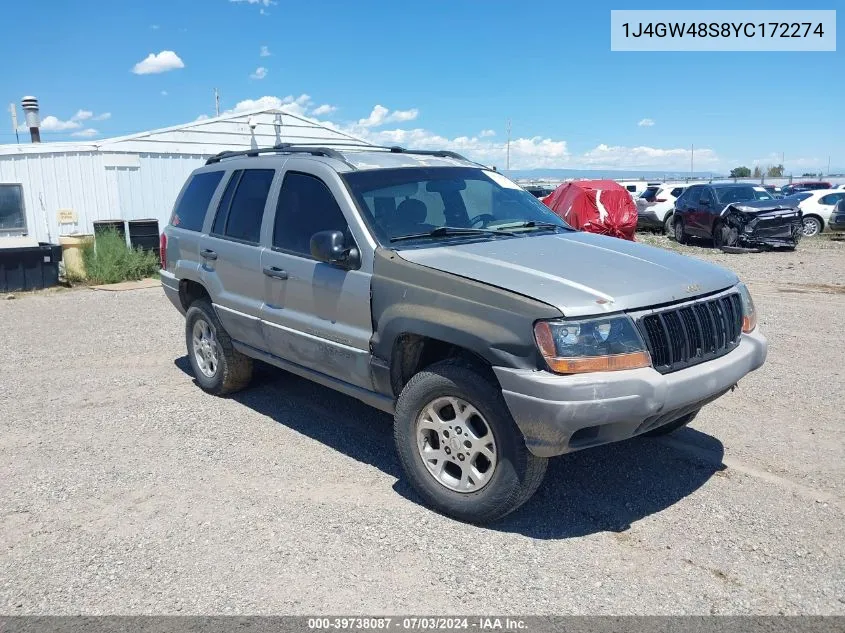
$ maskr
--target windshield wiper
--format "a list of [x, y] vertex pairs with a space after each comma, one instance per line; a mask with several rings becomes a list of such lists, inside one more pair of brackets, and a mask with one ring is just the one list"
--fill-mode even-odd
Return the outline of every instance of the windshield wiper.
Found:
[[428, 232], [404, 235], [391, 238], [391, 242], [403, 241], [417, 239], [435, 238], [452, 236], [473, 235], [516, 235], [508, 231], [478, 228], [472, 228], [443, 226]]
[[525, 221], [523, 222], [518, 222], [503, 224], [495, 230], [497, 231], [515, 229], [519, 228], [552, 229], [567, 229], [567, 227], [555, 223], [539, 221]]

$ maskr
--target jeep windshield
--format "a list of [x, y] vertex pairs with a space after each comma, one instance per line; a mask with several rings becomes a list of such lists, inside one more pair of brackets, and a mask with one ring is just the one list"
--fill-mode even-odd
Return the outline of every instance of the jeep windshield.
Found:
[[479, 168], [463, 167], [416, 167], [368, 170], [344, 173], [343, 177], [376, 238], [385, 246], [398, 241], [406, 245], [439, 243], [457, 240], [478, 240], [501, 239], [560, 231], [572, 230], [566, 223], [532, 195], [498, 173]]

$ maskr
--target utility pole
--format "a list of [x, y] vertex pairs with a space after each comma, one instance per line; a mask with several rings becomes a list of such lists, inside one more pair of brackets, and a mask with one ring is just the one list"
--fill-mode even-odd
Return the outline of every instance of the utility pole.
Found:
[[830, 156], [828, 157], [827, 176], [829, 177], [831, 172], [830, 168], [831, 160]]
[[512, 120], [508, 119], [507, 124], [507, 135], [506, 158], [506, 170], [510, 170], [510, 165], [509, 158], [510, 152], [509, 152], [511, 136], [511, 121]]
[[691, 179], [693, 177], [694, 169], [694, 144], [692, 144], [691, 147], [691, 162], [690, 175]]
[[220, 116], [220, 104], [219, 93], [217, 89], [215, 87], [214, 91], [215, 107], [215, 116], [218, 117]]

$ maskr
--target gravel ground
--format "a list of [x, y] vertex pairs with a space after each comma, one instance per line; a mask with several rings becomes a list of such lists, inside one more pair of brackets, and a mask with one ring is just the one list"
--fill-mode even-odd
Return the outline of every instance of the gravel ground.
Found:
[[[521, 511], [488, 528], [468, 526], [427, 511], [401, 479], [390, 436], [390, 418], [348, 398], [280, 371], [262, 367], [253, 387], [228, 400], [207, 396], [193, 384], [184, 350], [183, 320], [157, 289], [110, 293], [85, 289], [32, 294], [0, 303], [0, 614], [410, 613], [609, 614], [845, 614], [845, 467], [842, 425], [845, 400], [840, 337], [826, 342], [832, 327], [841, 328], [845, 297], [841, 275], [845, 244], [807, 239], [795, 253], [723, 255], [697, 245], [682, 251], [734, 268], [751, 285], [771, 347], [767, 365], [742, 381], [739, 389], [706, 408], [691, 427], [662, 440], [637, 439], [552, 460], [543, 488]], [[681, 249], [655, 236], [642, 240]]]

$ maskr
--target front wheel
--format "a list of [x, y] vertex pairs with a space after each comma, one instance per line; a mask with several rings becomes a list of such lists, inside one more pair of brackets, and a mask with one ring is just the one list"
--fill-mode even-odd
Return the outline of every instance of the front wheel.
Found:
[[502, 397], [492, 380], [470, 364], [455, 360], [448, 360], [431, 365], [414, 376], [403, 389], [396, 406], [394, 432], [397, 454], [410, 483], [430, 507], [456, 519], [473, 523], [486, 523], [500, 518], [516, 509], [531, 497], [542, 482], [548, 460], [531, 454]]
[[674, 237], [677, 242], [684, 245], [688, 243], [688, 239], [685, 232], [684, 226], [683, 219], [677, 216], [674, 221]]
[[663, 230], [665, 235], [671, 239], [675, 237], [674, 220], [674, 216], [670, 213], [665, 219], [663, 225]]

